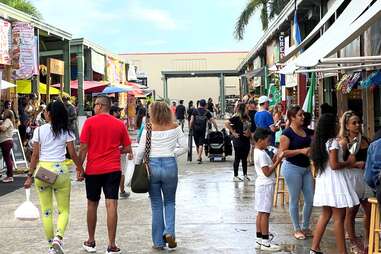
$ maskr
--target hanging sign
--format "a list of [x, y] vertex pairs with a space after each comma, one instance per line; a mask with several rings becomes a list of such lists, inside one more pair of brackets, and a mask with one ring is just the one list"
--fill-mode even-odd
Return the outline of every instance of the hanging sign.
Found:
[[14, 70], [12, 74], [13, 79], [30, 79], [34, 72], [34, 69], [36, 65], [34, 61], [36, 60], [34, 56], [33, 49], [35, 48], [34, 43], [35, 43], [34, 28], [31, 24], [23, 22], [14, 22], [12, 25], [12, 65]]
[[48, 62], [50, 70], [50, 73], [59, 75], [64, 76], [64, 61], [58, 60], [59, 59], [50, 58]]
[[13, 64], [12, 63], [10, 55], [11, 47], [12, 43], [11, 38], [11, 26], [10, 22], [6, 21], [7, 20], [0, 19], [0, 64], [9, 65]]
[[282, 33], [279, 37], [279, 46], [280, 60], [282, 60], [284, 58], [285, 54], [285, 37]]
[[92, 69], [93, 71], [98, 73], [104, 75], [105, 71], [105, 56], [100, 54], [93, 50], [91, 50], [91, 61]]

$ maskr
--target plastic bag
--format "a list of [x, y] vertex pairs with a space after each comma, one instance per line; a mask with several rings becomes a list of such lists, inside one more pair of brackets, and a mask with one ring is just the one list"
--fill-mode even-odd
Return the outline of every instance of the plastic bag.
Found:
[[125, 181], [126, 185], [129, 185], [132, 178], [132, 176], [134, 172], [135, 165], [134, 160], [127, 160], [127, 167], [125, 177]]
[[29, 188], [27, 189], [26, 190], [26, 201], [19, 206], [16, 210], [14, 214], [15, 214], [15, 218], [20, 220], [27, 221], [31, 221], [39, 219], [39, 217], [40, 217], [38, 208], [30, 201], [30, 188]]

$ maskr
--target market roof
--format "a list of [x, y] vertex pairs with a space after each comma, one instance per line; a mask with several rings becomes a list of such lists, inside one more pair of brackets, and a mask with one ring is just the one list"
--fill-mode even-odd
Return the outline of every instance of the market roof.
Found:
[[125, 60], [118, 55], [111, 52], [99, 45], [86, 39], [87, 38], [76, 38], [71, 40], [70, 45], [73, 46], [84, 45], [87, 47], [92, 49], [98, 53], [102, 55], [105, 55], [110, 56], [122, 62], [125, 62]]
[[45, 31], [49, 34], [52, 34], [56, 36], [64, 39], [69, 40], [72, 38], [72, 34], [53, 26], [41, 21], [34, 17], [30, 15], [4, 4], [0, 3], [0, 17], [9, 20], [21, 21], [26, 22], [31, 24], [35, 27], [41, 30]]
[[[264, 33], [260, 40], [256, 44], [254, 47], [248, 54], [245, 58], [239, 65], [237, 68], [237, 71], [242, 73], [246, 65], [256, 57], [266, 44], [267, 41], [273, 38], [273, 36], [277, 34], [282, 26], [284, 26], [286, 22], [290, 20], [289, 18], [294, 14], [295, 8], [295, 1], [298, 8], [298, 10], [310, 10], [311, 6], [315, 6], [319, 5], [319, 1], [314, 0], [292, 0], [284, 7], [282, 11], [275, 20], [271, 22], [268, 28]], [[289, 26], [288, 22], [287, 24], [288, 28]]]
[[206, 70], [202, 71], [163, 71], [161, 72], [164, 78], [187, 78], [192, 77], [190, 78], [197, 77], [219, 77], [222, 75], [221, 74], [226, 77], [230, 77], [239, 76], [239, 73], [235, 70]]

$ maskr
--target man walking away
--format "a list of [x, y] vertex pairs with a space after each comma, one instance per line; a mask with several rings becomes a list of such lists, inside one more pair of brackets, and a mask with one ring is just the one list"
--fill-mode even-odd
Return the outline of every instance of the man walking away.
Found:
[[176, 117], [179, 127], [180, 125], [182, 130], [184, 133], [184, 126], [186, 110], [185, 106], [183, 104], [184, 100], [180, 100], [179, 103], [180, 103], [176, 108]]
[[279, 130], [279, 127], [274, 125], [274, 121], [272, 115], [269, 111], [269, 98], [266, 96], [261, 96], [258, 101], [258, 103], [260, 107], [259, 111], [255, 114], [255, 123], [257, 128], [263, 128], [268, 129], [272, 131], [272, 138], [271, 145], [274, 146], [275, 144], [275, 132]]
[[95, 99], [94, 108], [95, 116], [87, 119], [83, 127], [80, 139], [80, 159], [82, 164], [84, 162], [87, 154], [87, 162], [85, 172], [85, 178], [87, 198], [87, 215], [88, 239], [82, 244], [86, 252], [96, 252], [95, 232], [97, 220], [97, 210], [102, 189], [106, 199], [107, 219], [107, 225], [109, 241], [106, 254], [118, 254], [122, 251], [116, 246], [117, 212], [119, 186], [121, 178], [121, 170], [120, 159], [121, 153], [129, 153], [129, 157], [132, 157], [131, 142], [126, 128], [122, 122], [109, 114], [111, 107], [111, 102], [109, 98], [105, 96], [101, 96]]
[[208, 122], [214, 123], [213, 124], [217, 132], [218, 130], [217, 123], [210, 113], [206, 108], [207, 104], [205, 100], [201, 98], [199, 105], [199, 107], [193, 111], [190, 123], [191, 128], [192, 127], [194, 139], [198, 156], [198, 161], [200, 165], [202, 162], [203, 145], [205, 144], [205, 139], [207, 126]]

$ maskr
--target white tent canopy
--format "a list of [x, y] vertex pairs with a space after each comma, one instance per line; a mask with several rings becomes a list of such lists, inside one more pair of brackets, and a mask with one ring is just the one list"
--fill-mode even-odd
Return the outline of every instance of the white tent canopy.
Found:
[[10, 88], [15, 87], [16, 87], [16, 85], [12, 83], [8, 82], [4, 80], [0, 80], [0, 88], [1, 90]]
[[354, 1], [351, 1], [344, 11], [339, 17], [325, 33], [310, 47], [293, 61], [291, 61], [279, 72], [285, 74], [290, 74], [295, 72], [300, 67], [313, 67], [319, 64], [320, 59], [322, 59], [336, 52], [340, 49], [347, 45], [360, 35], [376, 20], [381, 17], [381, 1], [374, 2], [372, 6], [369, 6], [373, 0], [358, 0]]

